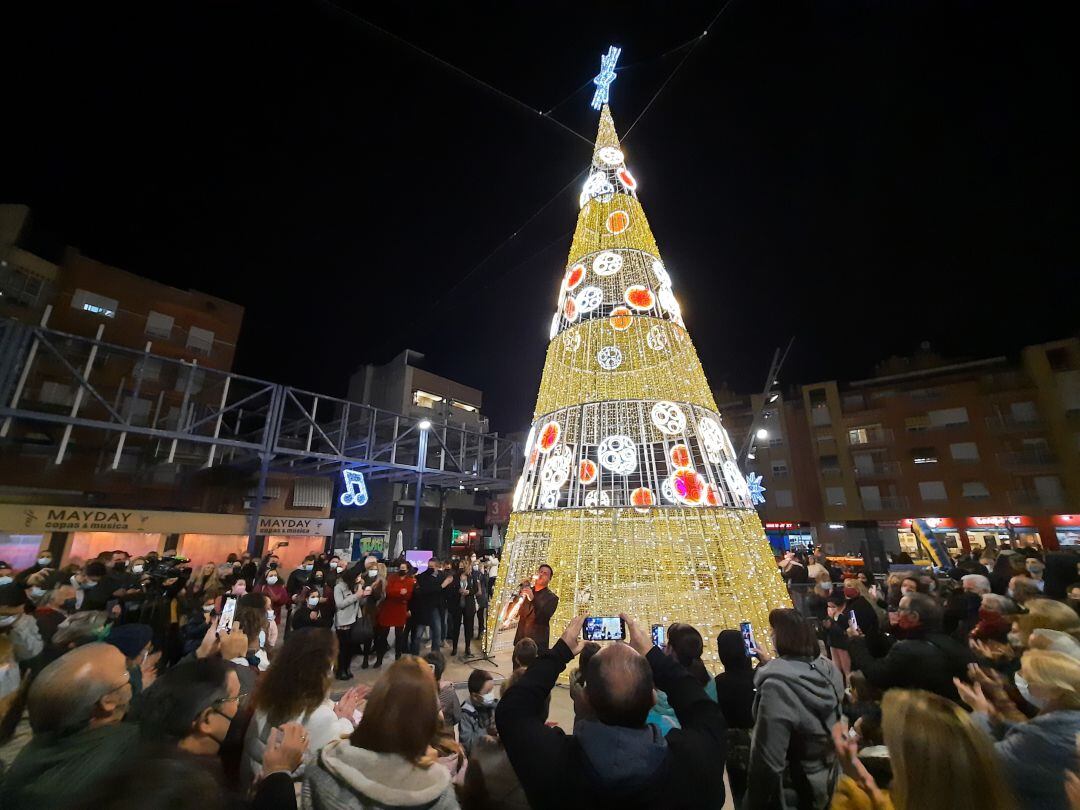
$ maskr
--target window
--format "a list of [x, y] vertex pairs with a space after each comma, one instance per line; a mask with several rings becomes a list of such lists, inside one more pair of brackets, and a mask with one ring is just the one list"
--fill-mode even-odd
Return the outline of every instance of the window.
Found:
[[828, 505], [835, 506], [846, 506], [846, 495], [843, 487], [826, 487], [826, 498]]
[[860, 497], [864, 508], [870, 510], [881, 510], [882, 504], [879, 486], [874, 485], [870, 486], [860, 486]]
[[1056, 374], [1057, 385], [1062, 405], [1065, 411], [1069, 413], [1080, 411], [1080, 371], [1064, 371]]
[[142, 380], [147, 381], [158, 381], [162, 367], [162, 363], [161, 359], [154, 357], [146, 357], [136, 363], [135, 372], [136, 376], [141, 376]]
[[911, 450], [913, 464], [936, 464], [938, 461], [938, 455], [935, 447], [918, 447]]
[[[174, 389], [179, 392], [183, 392], [186, 390], [191, 394], [199, 393], [202, 389], [204, 373], [201, 371], [196, 370], [188, 366], [184, 366], [177, 375]], [[190, 388], [188, 387], [190, 378]]]
[[215, 336], [213, 331], [192, 326], [189, 331], [186, 348], [203, 354], [208, 355], [212, 352]]
[[923, 501], [939, 501], [946, 500], [947, 496], [944, 483], [943, 481], [924, 481], [919, 483], [920, 496]]
[[39, 402], [46, 404], [65, 406], [73, 404], [73, 394], [72, 387], [66, 384], [50, 381], [45, 381], [42, 384], [39, 394]]
[[990, 493], [984, 483], [977, 481], [965, 482], [962, 485], [962, 497], [968, 499], [985, 499], [990, 497]]
[[773, 506], [780, 508], [791, 508], [793, 505], [793, 500], [792, 491], [789, 489], [779, 489], [773, 491]]
[[820, 466], [823, 475], [839, 475], [841, 472], [838, 456], [834, 455], [820, 456]]
[[881, 440], [883, 434], [880, 425], [870, 425], [854, 428], [849, 430], [849, 444], [856, 445], [861, 445]]
[[952, 459], [956, 461], [975, 462], [979, 461], [980, 457], [977, 445], [973, 442], [962, 442], [960, 443], [954, 443], [950, 444], [950, 452]]
[[1060, 478], [1057, 476], [1036, 476], [1033, 481], [1039, 502], [1045, 506], [1060, 506], [1064, 499], [1064, 492]]
[[466, 411], [475, 413], [478, 409], [474, 406], [466, 403], [454, 400], [452, 403], [453, 407], [461, 409]]
[[0, 300], [25, 307], [32, 307], [37, 303], [38, 298], [45, 286], [43, 281], [36, 276], [21, 270], [13, 266], [0, 267]]
[[969, 423], [968, 413], [966, 407], [959, 407], [957, 408], [952, 408], [932, 410], [928, 413], [929, 422], [932, 427], [947, 427], [965, 425]]
[[118, 301], [81, 289], [77, 289], [72, 297], [72, 307], [81, 310], [114, 319], [119, 308]]
[[908, 432], [923, 432], [929, 429], [930, 423], [928, 416], [917, 416], [915, 417], [909, 417], [905, 418], [905, 430]]
[[1038, 421], [1038, 416], [1035, 403], [1031, 401], [1025, 401], [1023, 402], [1014, 402], [1010, 404], [1010, 413], [1014, 422], [1024, 424]]
[[413, 405], [425, 408], [433, 408], [435, 403], [443, 401], [443, 397], [419, 390], [413, 391]]
[[864, 406], [864, 400], [862, 394], [849, 394], [844, 396], [843, 401], [843, 407], [844, 411], [862, 410]]
[[[145, 332], [148, 335], [168, 340], [171, 336], [174, 324], [174, 318], [170, 316], [154, 311], [150, 311], [147, 321]], [[211, 334], [211, 344], [212, 342], [212, 332]]]
[[826, 405], [824, 403], [813, 406], [811, 417], [813, 426], [826, 426], [831, 425], [831, 416]]
[[331, 505], [333, 486], [333, 482], [330, 478], [318, 477], [299, 477], [294, 479], [293, 486], [291, 508], [316, 509], [326, 509]]

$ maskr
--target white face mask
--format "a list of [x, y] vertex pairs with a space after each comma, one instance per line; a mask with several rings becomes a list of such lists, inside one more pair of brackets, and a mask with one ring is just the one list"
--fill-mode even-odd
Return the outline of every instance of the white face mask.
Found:
[[267, 618], [270, 622], [275, 620], [275, 616], [274, 612], [272, 609], [268, 610], [267, 611]]
[[37, 561], [39, 565], [45, 566], [49, 566], [51, 563], [51, 558], [39, 557]]
[[18, 618], [17, 614], [0, 618], [0, 627], [6, 627], [10, 626], [14, 624]]
[[369, 569], [366, 573], [366, 574], [369, 578], [373, 578], [377, 576], [377, 572], [378, 573], [376, 569]]
[[482, 695], [482, 702], [486, 705], [494, 705], [497, 699], [494, 691], [493, 691], [486, 694]]
[[9, 584], [13, 581], [13, 577], [6, 575], [0, 577], [0, 585], [4, 585]]
[[307, 601], [308, 605], [313, 608], [318, 606], [319, 602], [319, 597], [310, 597]]
[[211, 613], [214, 609], [214, 604], [206, 604], [208, 605], [203, 605], [202, 609], [205, 614]]
[[311, 571], [313, 569], [313, 565], [311, 564], [306, 564], [302, 566], [303, 570], [307, 571]]
[[144, 568], [143, 564], [135, 564], [132, 568], [133, 573], [139, 574], [143, 572]]
[[1022, 697], [1030, 704], [1040, 709], [1044, 709], [1048, 701], [1047, 699], [1034, 696], [1030, 691], [1029, 685], [1026, 680], [1019, 672], [1014, 675], [1014, 682]]
[[271, 585], [278, 583], [278, 577], [275, 575], [271, 575], [266, 578], [266, 582]]
[[46, 591], [38, 586], [32, 586], [30, 589], [31, 598], [35, 599], [39, 599], [45, 595]]
[[908, 596], [910, 595], [915, 592], [911, 589], [909, 588], [901, 588], [901, 594], [904, 596]]
[[264, 631], [260, 630], [259, 633], [259, 647], [261, 648], [265, 647], [266, 639], [266, 635]]
[[341, 573], [345, 571], [345, 566], [337, 566], [336, 570], [337, 570], [338, 573]]

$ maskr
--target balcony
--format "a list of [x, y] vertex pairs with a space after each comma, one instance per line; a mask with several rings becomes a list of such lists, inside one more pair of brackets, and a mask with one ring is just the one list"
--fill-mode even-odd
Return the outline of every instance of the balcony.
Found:
[[1058, 457], [1052, 452], [1047, 449], [1039, 448], [1033, 448], [1019, 451], [998, 453], [997, 458], [1000, 466], [1013, 469], [1020, 468], [1047, 467], [1057, 465]]
[[891, 443], [894, 441], [894, 434], [893, 430], [885, 428], [865, 428], [861, 429], [853, 429], [848, 431], [848, 442], [850, 446], [866, 447], [876, 445]]
[[883, 496], [878, 501], [863, 502], [863, 510], [868, 513], [884, 513], [907, 512], [909, 508], [909, 502], [907, 497], [903, 496]]
[[1007, 496], [1010, 505], [1017, 507], [1052, 508], [1061, 508], [1064, 504], [1064, 494], [1040, 496], [1038, 492], [1027, 490], [1008, 491]]
[[885, 477], [897, 477], [901, 475], [901, 462], [887, 461], [864, 467], [855, 466], [855, 477], [861, 480]]
[[1007, 414], [996, 414], [986, 418], [987, 425], [992, 431], [999, 432], [1024, 431], [1037, 431], [1043, 429], [1043, 424], [1041, 420], [1037, 419], [1019, 419], [1014, 416]]
[[998, 394], [1013, 393], [1020, 390], [1034, 389], [1035, 386], [1026, 374], [1018, 371], [1005, 371], [991, 374], [981, 378], [979, 385], [980, 393], [992, 395]]
[[842, 468], [839, 466], [822, 466], [820, 470], [822, 477], [828, 479], [836, 479], [842, 477]]

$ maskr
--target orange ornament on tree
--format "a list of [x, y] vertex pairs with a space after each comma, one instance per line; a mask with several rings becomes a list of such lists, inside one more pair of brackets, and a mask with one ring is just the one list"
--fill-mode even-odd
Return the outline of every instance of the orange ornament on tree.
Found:
[[697, 473], [691, 470], [680, 469], [672, 477], [672, 484], [676, 497], [680, 502], [691, 505], [699, 504], [704, 496], [706, 487], [704, 479]]
[[550, 452], [558, 442], [561, 434], [561, 428], [557, 422], [549, 422], [542, 427], [539, 434], [538, 448], [541, 452], [546, 453]]
[[564, 314], [568, 321], [572, 321], [576, 320], [578, 312], [577, 304], [573, 297], [568, 296], [565, 301], [564, 308]]
[[654, 495], [651, 489], [646, 487], [639, 487], [632, 491], [631, 496], [631, 502], [634, 507], [645, 507], [652, 506], [655, 501]]
[[673, 466], [679, 469], [689, 469], [692, 465], [692, 460], [690, 452], [688, 448], [685, 444], [676, 444], [669, 450], [669, 458]]
[[647, 287], [640, 285], [632, 285], [626, 289], [624, 296], [625, 300], [630, 306], [639, 311], [644, 311], [652, 308], [656, 299], [653, 294]]
[[566, 288], [571, 291], [578, 286], [584, 278], [586, 270], [583, 264], [579, 263], [570, 268], [566, 276]]
[[589, 459], [584, 459], [579, 464], [578, 479], [581, 484], [589, 484], [595, 480], [598, 472], [598, 468], [595, 462]]
[[607, 218], [606, 226], [610, 233], [617, 235], [629, 228], [630, 224], [630, 219], [628, 213], [622, 210], [618, 210], [611, 213]]
[[620, 306], [612, 309], [609, 318], [609, 322], [613, 329], [617, 331], [625, 331], [631, 326], [633, 319], [631, 312], [627, 307]]
[[710, 484], [707, 488], [705, 499], [708, 506], [721, 506], [722, 503], [720, 495], [715, 485]]

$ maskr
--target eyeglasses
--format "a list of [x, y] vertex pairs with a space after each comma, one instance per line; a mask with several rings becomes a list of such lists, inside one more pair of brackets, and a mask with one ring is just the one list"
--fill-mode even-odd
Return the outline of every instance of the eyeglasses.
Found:
[[220, 698], [214, 701], [212, 705], [216, 706], [222, 704], [232, 702], [237, 702], [249, 696], [249, 692], [241, 691], [235, 696]]

